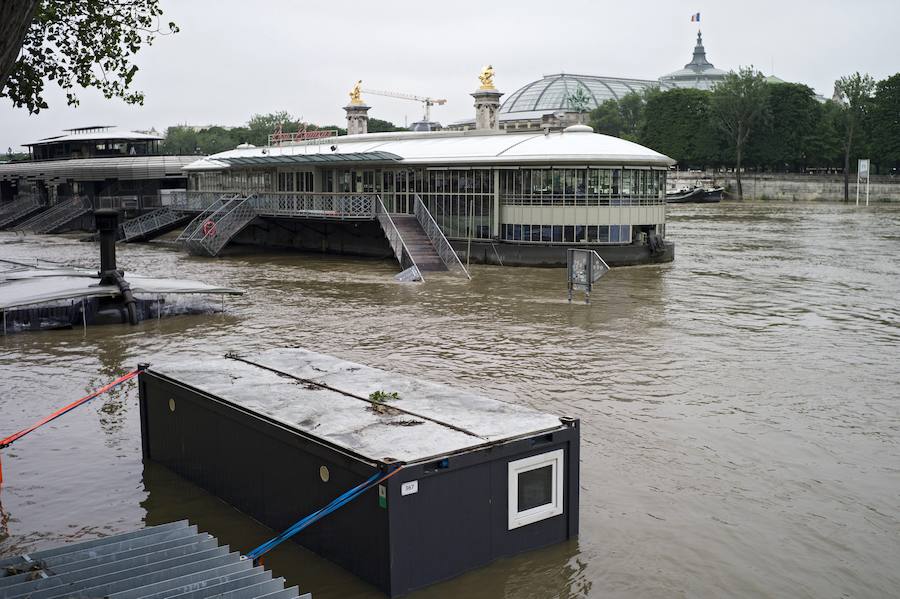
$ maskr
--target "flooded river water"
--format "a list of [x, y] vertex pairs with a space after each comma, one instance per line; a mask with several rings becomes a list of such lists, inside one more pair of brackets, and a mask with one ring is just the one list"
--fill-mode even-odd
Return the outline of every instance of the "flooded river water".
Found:
[[[11, 433], [141, 362], [277, 346], [300, 346], [582, 419], [581, 524], [579, 540], [505, 560], [412, 595], [417, 598], [671, 597], [686, 596], [876, 597], [900, 594], [900, 206], [856, 207], [832, 204], [725, 204], [672, 207], [668, 235], [677, 243], [675, 263], [612, 270], [594, 292], [592, 306], [566, 302], [564, 269], [474, 267], [471, 283], [441, 276], [420, 285], [393, 283], [396, 267], [390, 262], [295, 254], [236, 253], [216, 260], [190, 257], [160, 243], [120, 247], [119, 266], [149, 274], [182, 276], [244, 288], [246, 296], [228, 300], [226, 314], [179, 317], [124, 326], [13, 335], [0, 339], [0, 435]], [[270, 531], [157, 465], [142, 464], [135, 384], [61, 418], [2, 452], [5, 483], [0, 492], [0, 557], [186, 517], [243, 552], [269, 537]], [[266, 565], [318, 599], [380, 597], [375, 589], [290, 542], [274, 553]], [[95, 261], [97, 247], [66, 238], [22, 238], [0, 233], [0, 258]]]

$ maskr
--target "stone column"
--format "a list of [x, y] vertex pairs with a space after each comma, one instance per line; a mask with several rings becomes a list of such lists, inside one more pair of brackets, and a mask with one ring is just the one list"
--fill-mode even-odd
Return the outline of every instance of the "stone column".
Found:
[[348, 135], [367, 134], [367, 128], [368, 118], [367, 113], [370, 107], [364, 104], [354, 104], [352, 103], [344, 107], [347, 115], [347, 129]]
[[486, 129], [493, 130], [499, 130], [499, 117], [500, 97], [504, 94], [496, 89], [479, 89], [471, 94], [475, 100], [474, 106], [476, 110], [475, 127], [476, 130]]

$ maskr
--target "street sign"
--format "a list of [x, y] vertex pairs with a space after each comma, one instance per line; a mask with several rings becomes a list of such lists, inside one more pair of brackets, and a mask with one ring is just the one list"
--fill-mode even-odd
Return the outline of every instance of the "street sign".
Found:
[[574, 290], [580, 290], [585, 292], [585, 303], [590, 303], [590, 296], [594, 283], [611, 269], [595, 250], [570, 248], [567, 252], [568, 299], [571, 304]]

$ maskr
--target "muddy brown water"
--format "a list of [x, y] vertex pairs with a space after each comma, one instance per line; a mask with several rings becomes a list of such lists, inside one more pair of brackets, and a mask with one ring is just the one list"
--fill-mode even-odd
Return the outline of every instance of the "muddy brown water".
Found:
[[[296, 254], [235, 253], [221, 259], [192, 258], [160, 243], [120, 247], [119, 265], [150, 274], [183, 276], [245, 288], [247, 296], [228, 300], [226, 314], [179, 317], [124, 326], [13, 335], [0, 339], [0, 435], [9, 434], [141, 362], [295, 344], [582, 420], [581, 527], [578, 540], [512, 558], [416, 593], [413, 597], [717, 597], [721, 596], [872, 597], [900, 595], [900, 205], [880, 205], [865, 209], [835, 204], [727, 204], [672, 207], [668, 236], [678, 244], [673, 264], [612, 270], [593, 293], [593, 305], [567, 304], [563, 269], [474, 267], [472, 283], [440, 276], [423, 285], [394, 284], [391, 262]], [[5, 482], [0, 492], [0, 557], [185, 518], [245, 552], [273, 533], [163, 468], [141, 461], [136, 386], [131, 385], [83, 407], [20, 441], [2, 453]], [[266, 565], [318, 598], [381, 597], [372, 587], [290, 542], [271, 556]], [[60, 237], [24, 238], [0, 233], [0, 258], [93, 261], [97, 247]]]

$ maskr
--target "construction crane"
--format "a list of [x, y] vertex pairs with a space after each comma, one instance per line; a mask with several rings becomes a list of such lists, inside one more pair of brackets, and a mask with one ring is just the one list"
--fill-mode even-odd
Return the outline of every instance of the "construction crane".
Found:
[[430, 113], [431, 106], [436, 105], [442, 105], [446, 103], [447, 99], [438, 99], [397, 92], [375, 90], [369, 89], [363, 89], [361, 92], [382, 96], [421, 102], [424, 107], [424, 121], [431, 122]]

